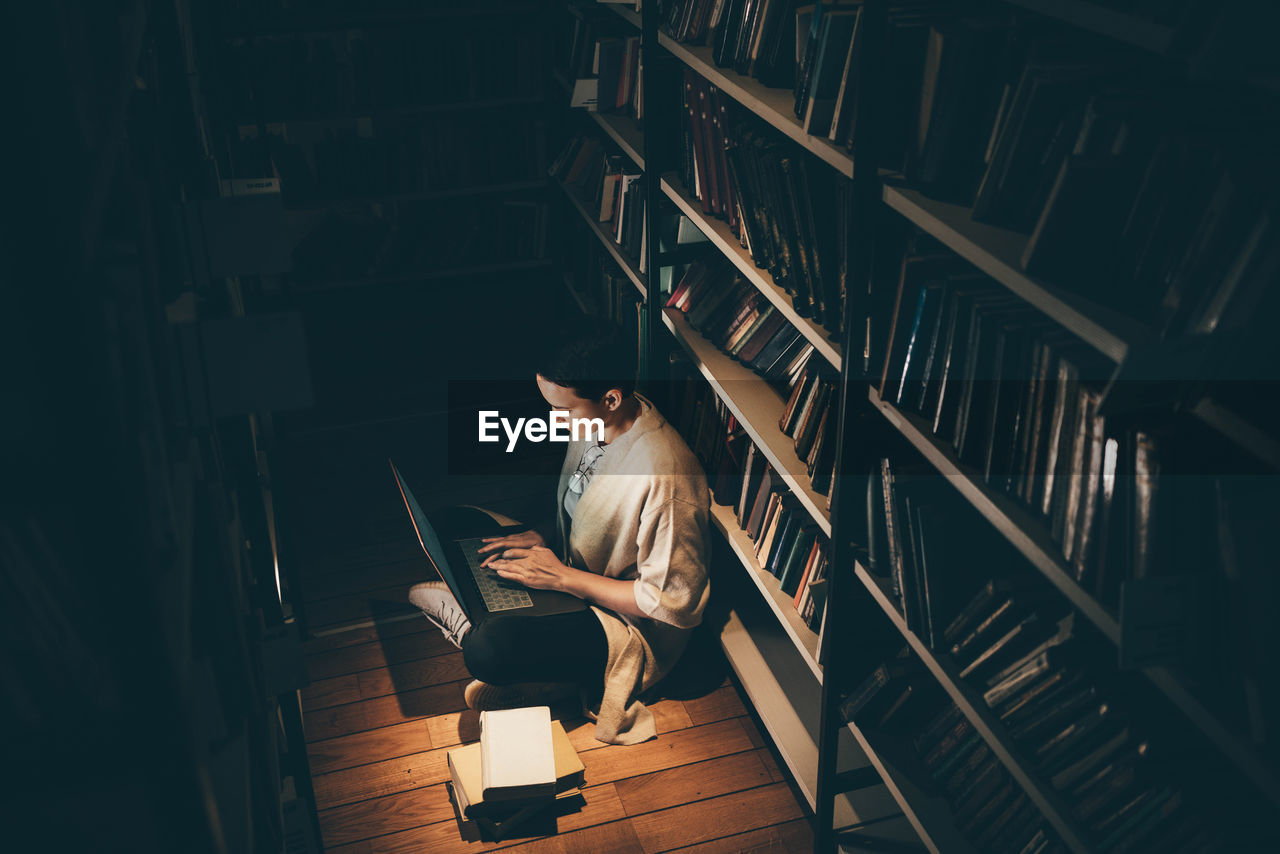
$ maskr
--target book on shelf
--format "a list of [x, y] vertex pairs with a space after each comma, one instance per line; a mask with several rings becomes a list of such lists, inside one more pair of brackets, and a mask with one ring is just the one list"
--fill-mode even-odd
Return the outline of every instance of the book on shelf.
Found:
[[567, 192], [579, 200], [587, 212], [622, 249], [625, 256], [634, 260], [639, 273], [645, 273], [645, 251], [647, 239], [645, 211], [646, 203], [640, 173], [621, 155], [610, 154], [603, 139], [595, 135], [580, 134], [569, 141], [547, 170], [551, 176], [562, 183]]
[[[826, 598], [829, 545], [810, 515], [790, 491], [785, 480], [741, 430], [734, 416], [705, 383], [692, 373], [690, 365], [683, 359], [672, 362], [672, 381], [685, 387], [673, 420], [708, 471], [721, 471], [713, 497], [717, 504], [732, 507], [736, 523], [751, 540], [756, 564], [777, 579], [779, 592], [791, 599], [791, 603], [805, 624], [815, 632], [821, 624]], [[732, 456], [729, 447], [739, 449]]]
[[797, 314], [822, 325], [834, 337], [843, 321], [844, 280], [840, 272], [847, 249], [847, 235], [837, 227], [846, 199], [841, 178], [831, 181], [825, 165], [815, 164], [810, 157], [728, 101], [717, 88], [686, 67], [683, 80], [683, 157], [679, 176], [685, 188], [697, 200], [705, 214], [724, 219], [757, 266], [767, 271], [776, 285], [786, 291]]

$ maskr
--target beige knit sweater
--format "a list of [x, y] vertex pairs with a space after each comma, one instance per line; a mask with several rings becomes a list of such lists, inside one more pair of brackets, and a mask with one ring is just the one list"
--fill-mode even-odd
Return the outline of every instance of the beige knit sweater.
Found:
[[612, 442], [575, 509], [572, 524], [563, 509], [564, 493], [587, 443], [574, 441], [568, 448], [557, 491], [558, 531], [561, 559], [571, 566], [614, 578], [634, 580], [635, 598], [647, 618], [629, 617], [592, 605], [608, 639], [608, 654], [603, 695], [599, 708], [587, 710], [596, 717], [596, 739], [607, 743], [635, 744], [657, 736], [653, 716], [637, 697], [667, 674], [685, 648], [691, 629], [699, 623], [710, 592], [707, 572], [709, 492], [702, 468], [680, 435], [645, 398], [636, 395], [642, 410], [630, 429]]

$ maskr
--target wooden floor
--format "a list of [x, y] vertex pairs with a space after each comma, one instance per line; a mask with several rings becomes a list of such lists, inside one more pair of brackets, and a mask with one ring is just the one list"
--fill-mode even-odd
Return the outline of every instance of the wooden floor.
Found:
[[[654, 703], [660, 737], [635, 747], [597, 743], [590, 722], [564, 716], [565, 726], [586, 767], [585, 805], [556, 819], [554, 833], [544, 826], [498, 844], [464, 840], [448, 796], [446, 750], [478, 739], [476, 714], [465, 709], [461, 690], [469, 679], [460, 653], [403, 601], [408, 585], [424, 578], [422, 557], [386, 472], [386, 456], [411, 460], [423, 425], [409, 423], [324, 432], [294, 441], [291, 471], [302, 473], [292, 516], [299, 563], [304, 566], [305, 598], [314, 638], [306, 646], [310, 685], [303, 690], [304, 721], [325, 850], [333, 852], [439, 852], [506, 849], [514, 852], [811, 851], [812, 831], [804, 809], [733, 685], [726, 682], [700, 697]], [[531, 478], [442, 478], [424, 488], [423, 504], [478, 503], [515, 515], [541, 498], [546, 485]]]

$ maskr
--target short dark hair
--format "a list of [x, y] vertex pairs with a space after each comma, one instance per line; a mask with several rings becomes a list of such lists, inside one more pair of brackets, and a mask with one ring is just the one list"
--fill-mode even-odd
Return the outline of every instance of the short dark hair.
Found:
[[634, 391], [637, 370], [635, 342], [630, 340], [620, 327], [602, 318], [576, 318], [554, 330], [555, 339], [544, 349], [536, 363], [536, 373], [552, 383], [572, 390], [580, 397], [594, 401], [600, 401], [609, 390], [616, 388], [626, 397]]

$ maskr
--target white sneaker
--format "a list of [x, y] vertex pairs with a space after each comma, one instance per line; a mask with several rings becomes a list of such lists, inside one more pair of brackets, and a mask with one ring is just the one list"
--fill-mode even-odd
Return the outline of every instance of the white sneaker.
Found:
[[448, 640], [461, 650], [461, 642], [471, 627], [470, 623], [455, 597], [444, 582], [428, 582], [415, 585], [410, 589], [408, 597], [410, 603], [422, 610], [424, 616], [439, 628]]

